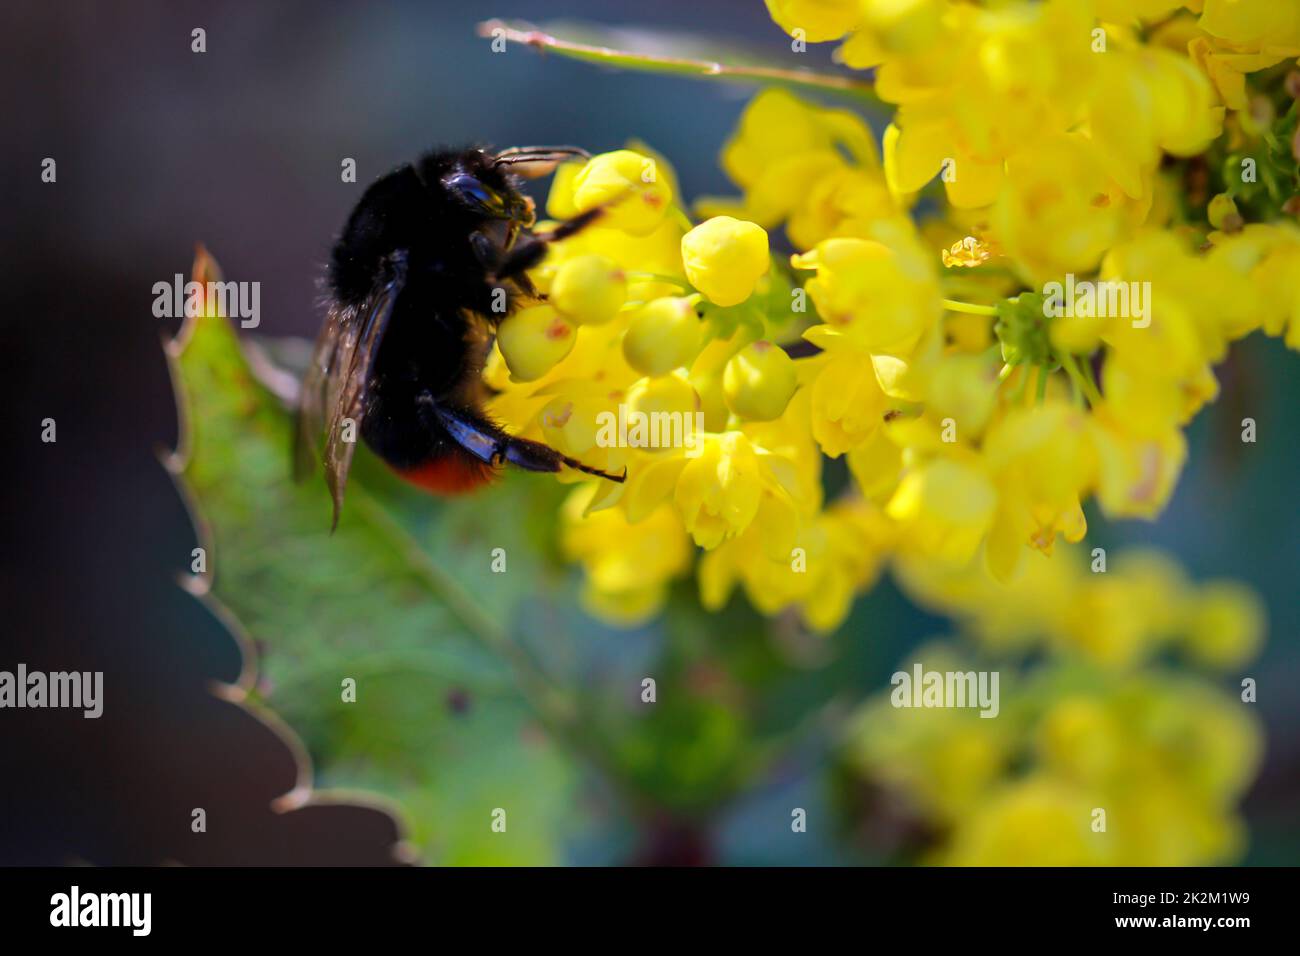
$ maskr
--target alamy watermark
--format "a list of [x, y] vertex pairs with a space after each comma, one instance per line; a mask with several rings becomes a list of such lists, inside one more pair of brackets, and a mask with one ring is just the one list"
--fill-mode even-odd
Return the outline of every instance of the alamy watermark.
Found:
[[980, 718], [995, 718], [999, 712], [999, 672], [995, 671], [926, 671], [921, 663], [916, 663], [911, 674], [905, 671], [895, 672], [890, 679], [894, 688], [890, 697], [892, 705], [899, 708], [980, 708]]
[[19, 663], [15, 672], [0, 671], [0, 708], [61, 708], [82, 709], [84, 717], [90, 719], [100, 718], [103, 710], [103, 672], [57, 672], [29, 671], [24, 663]]
[[151, 931], [151, 892], [116, 893], [82, 893], [77, 885], [72, 885], [68, 893], [56, 893], [51, 898], [50, 925], [54, 927], [130, 927], [134, 936], [148, 936]]
[[211, 281], [204, 283], [193, 281], [185, 282], [183, 274], [175, 274], [173, 282], [159, 281], [153, 285], [154, 300], [153, 313], [156, 318], [195, 318], [205, 314], [208, 301], [214, 303], [219, 315], [240, 319], [241, 327], [247, 329], [257, 328], [260, 323], [260, 282]]
[[600, 448], [621, 447], [657, 449], [683, 448], [687, 458], [697, 458], [702, 451], [705, 431], [704, 414], [701, 410], [694, 413], [658, 411], [646, 412], [630, 408], [625, 404], [619, 404], [617, 412], [603, 411], [596, 415], [597, 432], [596, 443]]
[[1145, 328], [1150, 325], [1151, 285], [1149, 281], [1137, 282], [1076, 280], [1073, 273], [1067, 273], [1064, 283], [1054, 281], [1046, 283], [1043, 289], [1043, 315], [1050, 318], [1071, 317], [1090, 318], [1101, 317], [1131, 318], [1133, 328]]

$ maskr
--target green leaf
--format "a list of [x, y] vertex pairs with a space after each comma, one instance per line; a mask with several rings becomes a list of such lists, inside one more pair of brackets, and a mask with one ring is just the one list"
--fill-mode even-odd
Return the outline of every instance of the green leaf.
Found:
[[[170, 351], [184, 430], [176, 469], [210, 537], [205, 541], [215, 594], [240, 621], [261, 649], [261, 699], [303, 737], [321, 785], [367, 790], [394, 798], [423, 862], [537, 864], [562, 862], [579, 825], [572, 814], [579, 768], [554, 737], [572, 720], [560, 695], [509, 630], [524, 604], [564, 579], [547, 561], [548, 544], [538, 542], [563, 490], [552, 482], [521, 495], [526, 475], [449, 507], [405, 487], [359, 449], [339, 530], [330, 536], [329, 495], [319, 477], [298, 487], [290, 481], [290, 414], [254, 377], [228, 320], [208, 316], [193, 320]], [[492, 573], [495, 548], [504, 549], [507, 573]], [[506, 832], [492, 832], [494, 809], [506, 810]], [[356, 702], [343, 702], [343, 681], [356, 680]]]

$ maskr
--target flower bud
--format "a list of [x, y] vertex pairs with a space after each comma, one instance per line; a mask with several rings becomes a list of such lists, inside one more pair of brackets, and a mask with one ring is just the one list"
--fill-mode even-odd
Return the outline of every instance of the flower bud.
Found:
[[546, 204], [546, 210], [549, 217], [558, 220], [569, 219], [576, 215], [578, 211], [574, 204], [574, 185], [577, 176], [586, 164], [582, 162], [571, 162], [561, 164], [554, 173]]
[[507, 317], [497, 330], [497, 344], [513, 378], [519, 381], [532, 381], [541, 377], [568, 355], [576, 341], [576, 331], [573, 325], [547, 304], [524, 309]]
[[701, 346], [701, 327], [693, 305], [689, 299], [678, 297], [663, 297], [652, 301], [641, 308], [631, 322], [623, 340], [623, 352], [629, 364], [644, 375], [654, 376], [663, 375], [677, 368], [690, 365], [697, 355]]
[[671, 188], [664, 177], [658, 175], [655, 160], [631, 150], [620, 150], [594, 156], [573, 179], [573, 208], [578, 214], [603, 205], [604, 211], [600, 225], [621, 230], [634, 236], [646, 236], [653, 232], [664, 219], [672, 200]]
[[1228, 193], [1221, 193], [1214, 196], [1208, 204], [1207, 215], [1210, 225], [1216, 229], [1231, 232], [1240, 231], [1243, 221], [1233, 198]]
[[781, 417], [794, 393], [797, 385], [795, 363], [783, 349], [765, 341], [759, 341], [748, 346], [730, 359], [725, 367], [723, 385], [728, 407], [741, 418], [753, 421], [770, 421]]
[[575, 324], [598, 325], [610, 321], [623, 305], [627, 296], [627, 280], [622, 270], [606, 257], [592, 254], [575, 257], [560, 265], [551, 283], [548, 303]]
[[768, 270], [770, 262], [767, 232], [756, 224], [726, 216], [717, 216], [692, 229], [681, 239], [681, 255], [686, 274], [691, 283], [713, 303], [725, 307], [739, 304], [750, 297], [758, 281]]
[[667, 375], [654, 378], [644, 378], [633, 384], [627, 393], [627, 402], [632, 411], [648, 415], [663, 414], [693, 415], [699, 409], [699, 398], [690, 383], [677, 375]]

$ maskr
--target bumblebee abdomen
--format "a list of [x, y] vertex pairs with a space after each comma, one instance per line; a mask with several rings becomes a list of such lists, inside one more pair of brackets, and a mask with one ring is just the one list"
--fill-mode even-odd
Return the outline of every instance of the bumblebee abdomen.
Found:
[[474, 457], [458, 447], [453, 447], [416, 465], [405, 468], [393, 468], [394, 472], [408, 482], [434, 494], [448, 496], [467, 494], [490, 483], [496, 475], [496, 469]]

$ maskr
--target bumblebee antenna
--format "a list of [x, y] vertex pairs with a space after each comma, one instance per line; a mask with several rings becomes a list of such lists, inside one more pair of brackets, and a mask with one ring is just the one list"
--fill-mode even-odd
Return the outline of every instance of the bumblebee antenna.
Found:
[[514, 147], [503, 150], [496, 154], [495, 164], [499, 165], [526, 162], [560, 161], [573, 158], [590, 159], [590, 154], [582, 147], [568, 146], [545, 147], [539, 146]]
[[564, 147], [519, 147], [507, 149], [495, 155], [494, 167], [511, 167], [511, 171], [525, 178], [537, 178], [552, 172], [559, 163], [574, 159], [590, 159], [590, 153], [578, 147], [562, 146]]

